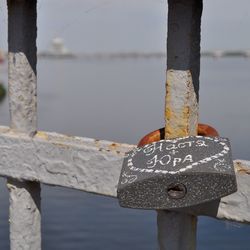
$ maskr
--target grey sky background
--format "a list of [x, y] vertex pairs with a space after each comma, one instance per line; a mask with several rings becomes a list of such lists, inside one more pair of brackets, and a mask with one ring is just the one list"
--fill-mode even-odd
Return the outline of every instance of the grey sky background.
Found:
[[[167, 18], [167, 1], [161, 0], [38, 0], [38, 49], [43, 50], [48, 49], [50, 45], [50, 41], [55, 37], [62, 37], [67, 47], [73, 51], [90, 52], [144, 51], [148, 52], [159, 51], [165, 51], [165, 46]], [[202, 49], [250, 49], [250, 0], [204, 0], [204, 7], [202, 25]], [[0, 0], [0, 48], [7, 49], [7, 29], [6, 0]]]

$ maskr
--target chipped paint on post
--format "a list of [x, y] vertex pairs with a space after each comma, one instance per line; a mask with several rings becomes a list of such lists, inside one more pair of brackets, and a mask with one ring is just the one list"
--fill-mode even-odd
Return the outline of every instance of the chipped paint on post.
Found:
[[183, 137], [189, 135], [197, 135], [198, 127], [198, 105], [196, 96], [193, 85], [191, 73], [190, 71], [172, 70], [168, 70], [167, 73], [166, 94], [165, 121], [166, 125], [165, 134], [165, 138]]
[[[165, 139], [170, 138], [181, 137], [189, 135], [197, 135], [198, 123], [198, 109], [200, 62], [200, 31], [202, 8], [202, 0], [168, 0], [168, 24], [167, 47], [167, 79], [166, 88], [165, 127]], [[196, 247], [196, 223], [197, 219], [195, 216], [166, 211], [158, 211], [158, 239], [161, 250], [194, 250]]]
[[37, 125], [37, 116], [35, 115], [37, 110], [36, 105], [36, 75], [31, 67], [25, 54], [20, 52], [16, 53], [9, 52], [9, 57], [9, 96], [12, 98], [9, 98], [10, 109], [11, 123], [11, 127], [16, 130], [22, 132], [26, 133], [28, 130], [28, 134], [32, 136], [35, 134]]
[[190, 71], [192, 75], [192, 79], [196, 95], [199, 100], [199, 86], [200, 64], [200, 51], [201, 29], [202, 1], [203, 0], [168, 0], [168, 25], [167, 48], [167, 68], [177, 70]]
[[36, 41], [37, 32], [36, 21], [37, 16], [36, 9], [36, 0], [8, 0], [8, 42], [9, 50], [8, 54], [9, 68], [9, 79], [8, 83], [11, 124], [11, 128], [17, 130], [17, 131], [26, 133], [32, 136], [36, 133], [37, 127], [37, 74], [36, 69], [37, 59], [36, 52], [37, 54]]
[[[193, 85], [192, 76], [190, 71], [174, 70], [172, 69], [167, 71], [166, 96], [165, 119], [166, 119], [165, 134], [166, 139], [170, 138], [183, 137], [190, 135], [197, 135], [198, 129], [198, 104]], [[176, 212], [172, 212], [159, 209], [157, 218], [158, 226], [158, 233], [159, 245], [161, 250], [194, 250], [196, 247], [196, 229], [197, 219], [195, 216]], [[167, 233], [171, 231], [171, 234]]]
[[[40, 230], [40, 196], [35, 194], [40, 193], [40, 186], [33, 182], [21, 182], [13, 180], [8, 182], [7, 186], [11, 194], [10, 197], [10, 202], [11, 206], [9, 218], [9, 222], [12, 230], [10, 235], [11, 249], [38, 249], [41, 241]], [[18, 202], [18, 209], [16, 206], [16, 199]]]
[[[16, 131], [22, 132], [29, 136], [34, 136], [37, 128], [37, 79], [36, 74], [37, 52], [36, 43], [37, 29], [36, 25], [37, 15], [36, 8], [37, 0], [8, 0], [8, 42], [9, 50], [8, 54], [9, 60], [9, 100], [10, 106], [11, 128]], [[11, 250], [22, 249], [37, 250], [41, 249], [41, 225], [40, 202], [40, 183], [21, 182], [12, 179], [8, 179], [8, 185], [10, 196], [10, 246]], [[7, 164], [6, 167], [11, 168]]]

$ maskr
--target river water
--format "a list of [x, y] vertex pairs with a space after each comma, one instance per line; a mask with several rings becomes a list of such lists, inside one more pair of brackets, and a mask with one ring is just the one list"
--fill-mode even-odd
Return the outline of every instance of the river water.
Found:
[[[40, 59], [38, 65], [38, 107], [39, 129], [67, 134], [136, 144], [143, 135], [164, 125], [165, 59], [90, 60], [54, 60]], [[99, 249], [120, 250], [146, 250], [157, 249], [156, 215], [154, 211], [135, 210], [120, 208], [116, 199], [108, 198], [73, 190], [42, 185], [42, 220], [43, 248], [47, 250], [95, 250]], [[219, 131], [221, 136], [229, 137], [231, 141], [234, 159], [250, 159], [250, 100], [249, 96], [250, 84], [250, 60], [242, 58], [218, 59], [203, 58], [202, 62], [200, 100], [200, 121], [212, 125]], [[250, 227], [238, 224], [219, 221], [204, 217], [200, 217], [198, 227], [198, 250], [234, 250], [249, 250]], [[8, 194], [5, 184], [5, 180], [0, 179], [0, 250], [9, 249], [8, 222]], [[8, 103], [6, 99], [0, 106], [0, 120], [2, 125], [9, 125]], [[0, 80], [7, 82], [7, 74], [1, 74]]]

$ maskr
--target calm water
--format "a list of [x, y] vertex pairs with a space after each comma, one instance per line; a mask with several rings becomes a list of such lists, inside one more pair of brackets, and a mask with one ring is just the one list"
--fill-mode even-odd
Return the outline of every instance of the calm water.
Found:
[[[151, 59], [149, 60], [134, 60], [92, 61], [68, 60], [63, 61], [51, 60], [40, 60], [38, 67], [39, 81], [39, 129], [81, 136], [112, 140], [136, 144], [140, 138], [148, 132], [163, 126], [165, 74], [165, 60]], [[131, 210], [120, 208], [116, 200], [86, 193], [62, 188], [43, 186], [42, 191], [42, 213], [43, 247], [47, 250], [78, 250], [83, 249], [94, 250], [98, 249], [121, 250], [157, 249], [156, 238], [156, 217], [154, 211]], [[250, 159], [250, 100], [249, 96], [250, 84], [250, 59], [202, 59], [200, 102], [200, 121], [212, 125], [217, 128], [221, 135], [231, 139], [234, 158]], [[234, 249], [249, 250], [250, 227], [237, 224], [221, 222], [213, 219], [205, 218], [200, 218], [198, 233], [198, 250], [212, 250]], [[8, 236], [8, 195], [4, 180], [0, 180], [0, 250], [9, 249]], [[0, 124], [9, 124], [7, 100], [0, 107]], [[6, 75], [1, 74], [1, 78], [6, 81]]]

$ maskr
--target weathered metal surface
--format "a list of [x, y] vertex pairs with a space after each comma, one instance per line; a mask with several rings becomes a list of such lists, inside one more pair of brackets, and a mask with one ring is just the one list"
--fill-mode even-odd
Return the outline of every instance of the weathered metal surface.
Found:
[[1, 136], [0, 137], [0, 175], [15, 178], [19, 180], [28, 180], [39, 181], [48, 184], [63, 186], [100, 194], [112, 196], [116, 196], [116, 188], [118, 181], [123, 159], [125, 152], [131, 150], [134, 146], [123, 144], [119, 144], [107, 141], [101, 141], [87, 138], [71, 137], [54, 133], [38, 132], [32, 139], [24, 134], [17, 134], [5, 127], [0, 127]]
[[[202, 0], [168, 0], [168, 23], [167, 46], [167, 79], [166, 88], [165, 125], [165, 139], [181, 137], [192, 135], [197, 135], [198, 117], [199, 84], [200, 64], [200, 31], [202, 8]], [[158, 226], [158, 237], [159, 245], [161, 250], [194, 250], [196, 247], [196, 225], [197, 219], [193, 216], [186, 216], [181, 214], [164, 211], [159, 211], [157, 216]], [[173, 231], [173, 223], [175, 226]], [[173, 233], [169, 234], [170, 230]]]
[[11, 249], [15, 250], [20, 249], [39, 249], [41, 242], [41, 225], [40, 221], [41, 217], [40, 212], [41, 201], [40, 196], [40, 184], [33, 182], [21, 182], [14, 180], [9, 179], [7, 186], [11, 195], [10, 196], [10, 207], [9, 222], [11, 227], [10, 240]]
[[168, 70], [167, 73], [166, 96], [165, 119], [166, 117], [165, 137], [169, 139], [171, 138], [182, 137], [189, 135], [197, 135], [198, 129], [198, 105], [196, 96], [193, 85], [192, 78], [190, 71]]
[[[70, 137], [54, 133], [40, 132], [33, 138], [28, 137], [27, 135], [13, 132], [7, 127], [0, 127], [0, 176], [15, 178], [19, 180], [36, 181], [46, 184], [61, 186], [113, 197], [117, 197], [117, 186], [125, 153], [136, 147], [135, 145], [121, 144], [107, 141], [97, 140], [88, 138]], [[220, 219], [229, 219], [238, 222], [250, 223], [250, 161], [236, 160], [234, 164], [238, 186], [237, 192], [221, 199], [217, 204], [213, 203], [208, 203], [201, 208], [186, 208], [181, 212], [199, 215], [208, 215]], [[211, 211], [210, 208], [209, 204], [213, 207]]]
[[214, 200], [228, 195], [238, 190], [237, 187], [229, 141], [225, 138], [214, 137], [190, 136], [191, 137], [180, 138], [172, 140], [163, 140], [149, 144], [143, 147], [136, 148], [128, 153], [124, 160], [118, 187], [118, 197], [120, 205], [125, 207], [149, 209], [165, 209], [187, 207]]
[[[198, 121], [198, 104], [193, 85], [192, 76], [189, 70], [185, 71], [168, 69], [167, 73], [166, 94], [166, 100], [165, 117], [166, 121], [165, 130], [165, 139], [184, 137], [190, 135], [197, 135]], [[161, 250], [194, 250], [196, 245], [196, 229], [197, 217], [190, 215], [184, 215], [180, 213], [173, 213], [169, 211], [159, 211], [157, 216], [158, 228], [158, 239]], [[165, 222], [169, 220], [171, 221], [176, 225], [175, 230], [172, 234], [164, 234], [164, 232], [174, 230], [170, 223]], [[166, 229], [162, 232], [163, 227]], [[186, 223], [182, 223], [183, 220]], [[194, 11], [190, 9], [189, 11]]]
[[9, 98], [11, 122], [11, 128], [30, 135], [34, 135], [36, 131], [37, 127], [37, 84], [36, 67], [37, 59], [36, 55], [37, 51], [36, 44], [36, 36], [37, 32], [36, 21], [36, 0], [8, 0], [8, 13], [9, 17], [8, 22], [8, 41], [9, 51], [8, 55], [9, 65], [9, 79], [8, 83], [9, 91]]
[[[165, 128], [160, 128], [162, 129], [155, 130], [151, 132], [142, 138], [138, 144], [139, 147], [143, 146], [150, 143], [160, 141], [160, 140], [164, 140], [165, 136]], [[219, 136], [219, 133], [212, 127], [210, 125], [198, 123], [198, 135], [202, 136], [206, 136], [213, 137]]]
[[[9, 97], [11, 124], [11, 128], [16, 131], [22, 132], [29, 136], [33, 136], [36, 132], [37, 126], [37, 78], [36, 74], [37, 52], [36, 44], [37, 30], [36, 21], [37, 17], [36, 6], [37, 0], [8, 0], [8, 42], [9, 50], [8, 55], [9, 65], [8, 69], [9, 79]], [[16, 180], [9, 179], [7, 185], [9, 189], [10, 197], [10, 248], [13, 250], [22, 249], [37, 250], [41, 249], [41, 225], [40, 202], [40, 183], [20, 182]], [[6, 165], [5, 168], [9, 168], [10, 172], [11, 165]]]
[[202, 0], [168, 0], [168, 23], [167, 46], [167, 66], [168, 70], [173, 69], [173, 70], [190, 71], [192, 75], [192, 80], [196, 95], [197, 99], [199, 99], [199, 86], [200, 64], [200, 52], [201, 30], [201, 19], [202, 11], [203, 7]]

